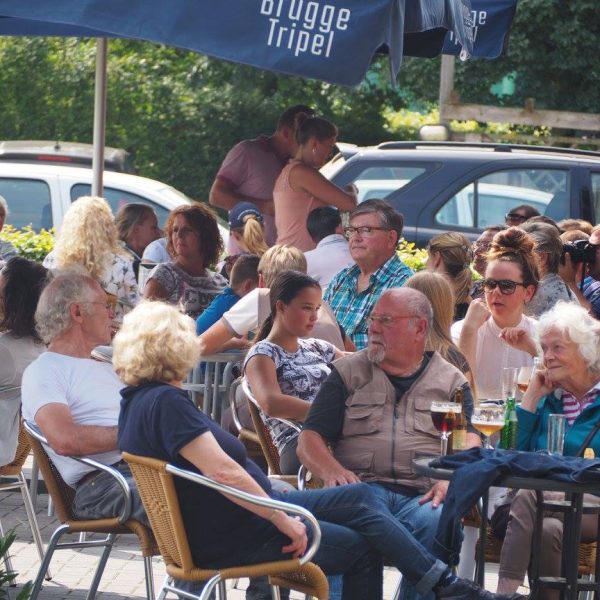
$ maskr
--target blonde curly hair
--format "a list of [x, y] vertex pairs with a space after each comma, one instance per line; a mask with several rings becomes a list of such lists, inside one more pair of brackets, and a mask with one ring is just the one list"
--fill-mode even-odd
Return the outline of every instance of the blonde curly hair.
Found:
[[151, 382], [175, 382], [183, 380], [191, 368], [198, 362], [200, 355], [200, 340], [196, 334], [194, 321], [189, 317], [181, 313], [175, 306], [159, 301], [143, 301], [124, 317], [122, 326], [113, 341], [113, 366], [117, 374], [123, 382], [129, 385], [138, 385]]
[[58, 268], [65, 268], [75, 265], [82, 265], [93, 279], [100, 280], [108, 267], [113, 254], [125, 255], [119, 242], [118, 233], [113, 214], [108, 203], [102, 197], [82, 196], [72, 203], [65, 215], [55, 243], [54, 254]]

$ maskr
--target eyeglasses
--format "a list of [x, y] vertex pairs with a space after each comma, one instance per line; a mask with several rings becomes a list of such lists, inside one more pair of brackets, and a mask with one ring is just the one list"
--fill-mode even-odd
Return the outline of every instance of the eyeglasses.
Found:
[[518, 213], [507, 213], [505, 216], [505, 220], [508, 221], [510, 220], [513, 221], [525, 222], [528, 218], [528, 217]]
[[112, 302], [106, 301], [108, 302], [92, 301], [83, 302], [83, 304], [86, 304], [101, 305], [105, 307], [107, 311], [114, 311], [116, 305]]
[[524, 287], [528, 287], [523, 283], [514, 281], [506, 279], [498, 280], [490, 278], [487, 278], [482, 281], [483, 288], [485, 292], [490, 292], [499, 287], [500, 291], [503, 295], [510, 295], [514, 293], [518, 285]]
[[362, 237], [370, 237], [374, 231], [390, 231], [390, 229], [383, 227], [367, 226], [363, 226], [355, 227], [349, 226], [344, 228], [344, 236], [348, 239], [353, 235], [357, 233]]
[[389, 327], [394, 324], [401, 319], [411, 319], [417, 317], [414, 315], [399, 315], [395, 316], [387, 315], [369, 315], [366, 319], [369, 326], [375, 323], [375, 322], [379, 322], [383, 327]]

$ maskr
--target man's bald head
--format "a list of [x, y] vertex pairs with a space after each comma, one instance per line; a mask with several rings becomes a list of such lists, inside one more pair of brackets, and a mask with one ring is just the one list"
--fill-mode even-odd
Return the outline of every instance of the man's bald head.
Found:
[[375, 306], [375, 311], [377, 311], [377, 307], [381, 301], [387, 298], [392, 305], [396, 308], [398, 312], [404, 311], [408, 314], [414, 315], [417, 318], [425, 319], [427, 323], [427, 332], [430, 328], [433, 320], [433, 310], [430, 302], [423, 293], [415, 289], [403, 287], [401, 288], [394, 288], [384, 291]]

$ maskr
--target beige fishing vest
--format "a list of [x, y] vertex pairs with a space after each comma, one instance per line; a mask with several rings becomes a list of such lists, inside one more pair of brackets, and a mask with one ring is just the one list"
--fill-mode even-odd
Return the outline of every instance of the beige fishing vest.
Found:
[[433, 425], [430, 413], [430, 405], [433, 400], [450, 401], [455, 390], [467, 381], [462, 373], [435, 352], [421, 375], [409, 390], [396, 403], [396, 390], [383, 370], [368, 360], [365, 350], [338, 360], [333, 363], [350, 393], [346, 403], [342, 437], [334, 446], [334, 455], [343, 466], [357, 474], [364, 481], [374, 481], [398, 484], [424, 491], [430, 487], [431, 482], [427, 479], [418, 477], [412, 467], [412, 460], [422, 454], [440, 455], [440, 441], [439, 434]]

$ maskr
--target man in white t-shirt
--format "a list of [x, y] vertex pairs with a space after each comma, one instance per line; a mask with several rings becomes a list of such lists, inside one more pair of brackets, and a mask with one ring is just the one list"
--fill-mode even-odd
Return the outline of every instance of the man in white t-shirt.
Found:
[[35, 315], [39, 334], [49, 349], [33, 361], [23, 374], [22, 385], [23, 416], [28, 421], [35, 422], [49, 443], [48, 454], [66, 483], [75, 489], [74, 514], [80, 518], [97, 518], [119, 515], [123, 506], [124, 499], [116, 480], [109, 475], [69, 458], [70, 455], [90, 457], [103, 464], [115, 466], [129, 481], [133, 497], [133, 518], [148, 523], [128, 468], [122, 461], [117, 446], [117, 427], [120, 404], [120, 390], [124, 387], [109, 364], [90, 359], [91, 350], [96, 346], [110, 343], [113, 309], [100, 285], [89, 276], [73, 272], [56, 276], [43, 291]]

